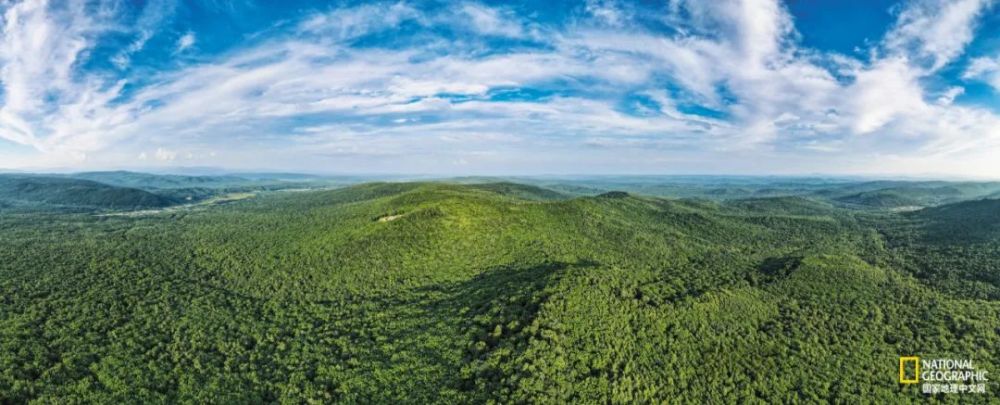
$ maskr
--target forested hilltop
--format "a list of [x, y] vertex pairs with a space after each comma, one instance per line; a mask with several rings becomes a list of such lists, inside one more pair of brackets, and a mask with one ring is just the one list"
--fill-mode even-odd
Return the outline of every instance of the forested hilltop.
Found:
[[[118, 212], [112, 207], [34, 210], [12, 190], [0, 207], [0, 402], [79, 403], [331, 403], [756, 403], [890, 403], [927, 401], [917, 385], [899, 385], [898, 357], [969, 358], [992, 376], [1000, 376], [1000, 209], [993, 183], [743, 181], [657, 184], [647, 180], [542, 180], [369, 183], [326, 190], [298, 191], [299, 186], [259, 187], [222, 178], [209, 195], [229, 187], [253, 188], [253, 197], [187, 208]], [[119, 178], [117, 185], [131, 195], [168, 198], [191, 184], [148, 188]], [[991, 381], [986, 394], [935, 395], [942, 402], [990, 403], [1000, 396], [1000, 386]]]

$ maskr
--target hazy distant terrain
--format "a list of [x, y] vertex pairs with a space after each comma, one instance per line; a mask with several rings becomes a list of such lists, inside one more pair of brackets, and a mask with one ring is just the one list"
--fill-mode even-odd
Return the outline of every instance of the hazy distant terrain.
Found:
[[352, 178], [338, 178], [291, 174], [248, 174], [207, 176], [185, 175], [162, 175], [122, 171], [108, 171], [65, 174], [44, 174], [0, 173], [0, 210], [33, 212], [46, 211], [135, 210], [157, 208], [196, 203], [231, 193], [273, 191], [278, 190], [331, 188], [360, 181]]
[[[715, 402], [906, 402], [923, 400], [918, 390], [900, 389], [895, 364], [902, 353], [973, 358], [993, 374], [1000, 354], [1000, 208], [999, 183], [871, 181], [851, 179], [697, 177], [469, 178], [424, 182], [373, 182], [349, 185], [338, 179], [279, 176], [170, 176], [107, 172], [70, 175], [0, 175], [0, 384], [0, 398], [12, 402], [302, 402], [409, 403], [556, 402], [560, 403]], [[986, 402], [1000, 394], [992, 384], [987, 395], [961, 397], [965, 402]], [[246, 198], [219, 198], [239, 191]]]

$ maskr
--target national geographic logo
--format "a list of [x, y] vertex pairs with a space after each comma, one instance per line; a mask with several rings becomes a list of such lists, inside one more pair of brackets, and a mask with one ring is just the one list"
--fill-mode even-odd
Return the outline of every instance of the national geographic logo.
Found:
[[899, 382], [906, 385], [922, 383], [921, 390], [924, 394], [953, 393], [986, 393], [986, 384], [989, 380], [987, 370], [978, 370], [971, 359], [926, 359], [922, 360], [917, 356], [904, 356], [899, 358]]
[[919, 383], [919, 372], [920, 370], [919, 357], [915, 356], [899, 357], [899, 380], [901, 384], [912, 384]]

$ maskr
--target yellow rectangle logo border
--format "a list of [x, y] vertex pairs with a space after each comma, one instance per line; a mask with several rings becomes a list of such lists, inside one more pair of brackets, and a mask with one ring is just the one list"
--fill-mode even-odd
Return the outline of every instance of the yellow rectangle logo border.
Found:
[[[920, 365], [918, 356], [903, 356], [899, 358], [899, 382], [902, 384], [912, 384], [919, 383]], [[907, 379], [905, 373], [905, 364], [908, 362], [913, 362], [915, 371], [914, 377], [911, 379]]]

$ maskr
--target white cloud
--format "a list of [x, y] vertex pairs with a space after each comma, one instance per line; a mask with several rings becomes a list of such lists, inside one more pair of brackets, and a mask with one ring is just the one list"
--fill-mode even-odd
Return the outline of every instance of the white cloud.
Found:
[[[707, 35], [717, 31], [721, 36], [719, 40], [723, 45], [730, 48], [740, 56], [744, 66], [754, 69], [762, 68], [761, 64], [780, 56], [782, 44], [794, 30], [791, 17], [781, 2], [773, 0], [724, 0], [708, 2], [693, 0], [671, 0], [670, 4], [676, 15], [671, 17], [676, 21], [691, 28], [696, 33]], [[686, 14], [679, 14], [678, 10], [684, 10]], [[683, 15], [691, 15], [686, 20]]]
[[182, 36], [177, 40], [176, 47], [176, 52], [182, 52], [193, 46], [196, 40], [196, 35], [192, 32], [188, 32]]
[[131, 28], [135, 31], [135, 39], [119, 53], [112, 58], [112, 62], [120, 68], [126, 68], [130, 62], [131, 55], [142, 50], [148, 41], [153, 38], [159, 28], [159, 25], [169, 18], [174, 14], [176, 7], [176, 2], [169, 0], [152, 0], [144, 3], [144, 7], [138, 19]]
[[319, 14], [305, 20], [299, 25], [299, 29], [305, 32], [317, 34], [332, 35], [339, 40], [355, 37], [379, 29], [396, 26], [405, 21], [416, 21], [423, 25], [427, 24], [422, 13], [402, 1], [389, 6], [379, 5], [365, 5], [357, 7], [340, 9], [324, 14]]
[[631, 13], [625, 6], [614, 0], [586, 0], [585, 7], [586, 12], [599, 22], [612, 27], [622, 27], [626, 22], [632, 18]]
[[973, 59], [963, 74], [963, 79], [967, 80], [972, 79], [981, 80], [993, 87], [996, 91], [1000, 92], [1000, 56], [994, 58], [986, 57], [982, 57]]
[[[13, 114], [34, 112], [40, 109], [46, 94], [68, 90], [75, 84], [71, 81], [72, 67], [77, 61], [80, 53], [91, 45], [92, 38], [87, 33], [95, 23], [80, 7], [65, 10], [61, 13], [50, 12], [47, 1], [34, 0], [15, 4], [4, 11], [4, 33], [0, 50], [3, 66], [0, 77], [4, 85], [4, 111]], [[34, 134], [25, 134], [29, 138]]]
[[851, 101], [851, 108], [847, 110], [852, 113], [852, 129], [859, 134], [868, 134], [882, 128], [896, 118], [906, 113], [924, 110], [925, 106], [922, 99], [922, 90], [913, 71], [904, 59], [881, 60], [870, 68], [858, 72], [855, 83], [850, 87]]
[[155, 151], [154, 156], [157, 160], [164, 161], [172, 161], [176, 159], [178, 155], [177, 152], [167, 149], [161, 147]]
[[512, 37], [520, 37], [524, 35], [524, 30], [520, 23], [512, 17], [506, 15], [501, 11], [497, 9], [473, 3], [467, 3], [461, 6], [461, 11], [470, 23], [474, 30], [484, 34]]
[[957, 97], [965, 93], [965, 88], [957, 86], [952, 86], [954, 87], [950, 87], [939, 95], [936, 102], [940, 105], [945, 105], [945, 106], [953, 104], [956, 97]]
[[959, 56], [972, 39], [980, 16], [989, 7], [993, 4], [995, 0], [916, 0], [903, 9], [900, 13], [895, 27], [886, 35], [885, 44], [891, 54], [902, 54], [911, 56], [915, 60], [921, 62], [929, 70], [936, 71]]

